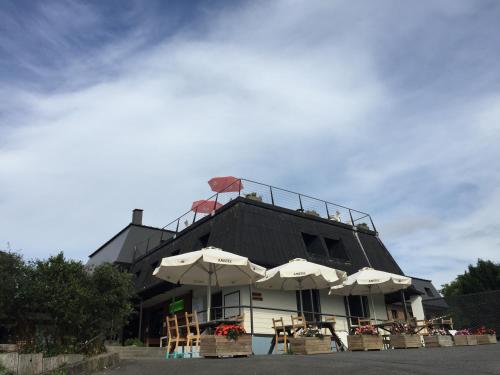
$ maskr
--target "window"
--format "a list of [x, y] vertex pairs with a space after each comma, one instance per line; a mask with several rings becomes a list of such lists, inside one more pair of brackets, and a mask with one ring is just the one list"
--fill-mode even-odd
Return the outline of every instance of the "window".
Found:
[[368, 300], [367, 296], [348, 296], [346, 298], [348, 306], [347, 315], [351, 315], [351, 324], [356, 325], [358, 324], [358, 318], [366, 318], [370, 316]]
[[337, 259], [345, 262], [350, 260], [348, 256], [345, 248], [343, 243], [341, 239], [336, 239], [326, 238], [327, 237], [324, 238], [328, 253], [330, 259]]
[[424, 288], [427, 295], [427, 296], [432, 297], [434, 297], [434, 295], [431, 289], [427, 287]]
[[211, 319], [222, 319], [223, 315], [222, 314], [222, 305], [223, 299], [222, 292], [218, 292], [211, 295]]
[[398, 318], [398, 311], [394, 309], [391, 310], [391, 315], [393, 320], [397, 320]]
[[[239, 316], [241, 314], [240, 305], [240, 291], [236, 291], [231, 293], [227, 294], [224, 295], [224, 318], [227, 318]], [[225, 307], [228, 306], [228, 308]]]
[[319, 237], [314, 235], [311, 235], [306, 233], [302, 233], [303, 240], [306, 247], [307, 252], [312, 255], [323, 257], [327, 256], [326, 255], [325, 250]]
[[314, 313], [321, 313], [320, 295], [318, 290], [313, 289], [309, 290], [296, 291], [296, 297], [297, 311], [300, 311], [300, 291], [302, 294], [302, 302], [303, 306], [304, 316], [308, 322], [313, 322], [317, 320], [321, 320], [321, 316]]
[[137, 279], [140, 277], [141, 273], [141, 271], [137, 271], [136, 273], [135, 271], [135, 275]]

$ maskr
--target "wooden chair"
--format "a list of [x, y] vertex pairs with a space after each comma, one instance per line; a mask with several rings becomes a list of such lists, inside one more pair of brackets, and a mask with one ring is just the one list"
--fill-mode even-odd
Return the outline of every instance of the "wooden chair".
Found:
[[429, 328], [432, 328], [432, 324], [430, 321], [423, 319], [425, 320], [418, 320], [414, 318], [409, 321], [410, 326], [414, 328], [417, 333], [424, 335], [428, 335], [429, 333]]
[[443, 327], [449, 327], [449, 329], [453, 330], [453, 321], [451, 317], [447, 318], [449, 319], [441, 319], [441, 323]]
[[[166, 321], [167, 325], [168, 338], [167, 351], [167, 358], [169, 358], [169, 355], [173, 350], [174, 354], [174, 359], [177, 355], [177, 351], [180, 343], [187, 343], [187, 337], [181, 337], [179, 330], [178, 320], [176, 314], [171, 317], [167, 317]], [[175, 344], [174, 348], [172, 350], [173, 344]]]
[[163, 325], [163, 329], [164, 333], [166, 330], [166, 336], [164, 336], [160, 337], [160, 348], [163, 348], [163, 344], [164, 340], [166, 340], [168, 345], [168, 342], [169, 336], [167, 326], [167, 322], [168, 316], [163, 322], [162, 327]]
[[305, 317], [303, 315], [299, 315], [297, 316], [291, 315], [292, 329], [292, 333], [294, 337], [298, 334], [297, 333], [301, 328], [305, 330], [307, 327], [307, 325]]
[[197, 314], [196, 310], [191, 313], [185, 312], [185, 316], [187, 331], [187, 336], [186, 334], [187, 343], [186, 345], [189, 349], [189, 351], [192, 355], [192, 350], [193, 342], [195, 342], [195, 346], [198, 351], [200, 344], [201, 337], [200, 328]]
[[[336, 320], [335, 316], [325, 316], [323, 319], [324, 322], [327, 322], [332, 324], [333, 328], [333, 330], [335, 330]], [[326, 327], [324, 327], [324, 335], [329, 335], [330, 333], [328, 328]]]
[[277, 319], [272, 318], [273, 324], [273, 328], [275, 332], [275, 351], [278, 352], [278, 345], [281, 341], [284, 345], [284, 353], [288, 353], [287, 335], [288, 336], [284, 323], [282, 316], [281, 318]]

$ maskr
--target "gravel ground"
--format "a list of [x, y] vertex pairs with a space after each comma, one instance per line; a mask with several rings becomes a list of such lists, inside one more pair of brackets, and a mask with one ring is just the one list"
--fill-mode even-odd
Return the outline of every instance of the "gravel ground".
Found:
[[204, 358], [190, 359], [160, 360], [156, 359], [126, 360], [122, 361], [118, 367], [100, 372], [99, 375], [172, 374], [178, 375], [223, 374], [279, 374], [294, 375], [347, 374], [345, 375], [361, 374], [365, 375], [378, 374], [388, 375], [393, 374], [436, 374], [465, 375], [491, 374], [500, 375], [500, 344], [465, 347], [459, 347], [376, 351], [370, 352], [350, 352], [308, 356], [286, 355], [255, 356], [248, 358], [202, 359]]

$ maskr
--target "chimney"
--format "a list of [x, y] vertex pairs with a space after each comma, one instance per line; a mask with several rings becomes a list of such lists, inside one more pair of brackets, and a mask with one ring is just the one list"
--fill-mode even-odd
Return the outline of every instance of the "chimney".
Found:
[[142, 209], [135, 209], [133, 210], [132, 219], [132, 224], [141, 225], [142, 225], [142, 221], [143, 211]]

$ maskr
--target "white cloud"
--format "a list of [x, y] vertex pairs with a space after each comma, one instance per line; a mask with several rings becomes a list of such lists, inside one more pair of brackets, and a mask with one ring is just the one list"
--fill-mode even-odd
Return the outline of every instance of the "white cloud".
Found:
[[[144, 207], [146, 224], [161, 226], [187, 210], [192, 201], [211, 194], [205, 182], [212, 176], [231, 174], [272, 183], [372, 212], [384, 240], [408, 274], [446, 281], [479, 256], [495, 259], [500, 236], [473, 234], [483, 222], [498, 226], [494, 208], [499, 206], [497, 186], [500, 172], [493, 162], [498, 156], [498, 123], [497, 99], [486, 93], [466, 103], [439, 102], [423, 111], [412, 102], [428, 93], [417, 90], [402, 93], [382, 72], [378, 47], [386, 45], [385, 12], [373, 8], [374, 21], [366, 22], [365, 10], [329, 3], [280, 3], [260, 3], [214, 13], [208, 10], [208, 26], [203, 35], [184, 31], [156, 45], [144, 47], [145, 31], [139, 27], [127, 40], [104, 46], [81, 62], [71, 60], [62, 75], [71, 78], [53, 91], [28, 91], [24, 85], [0, 91], [0, 98], [10, 106], [0, 147], [0, 244], [10, 241], [16, 248], [22, 248], [27, 257], [44, 256], [59, 249], [81, 260], [128, 222], [131, 208]], [[473, 206], [453, 198], [461, 186], [478, 185], [481, 200]], [[405, 32], [420, 30], [420, 14], [413, 22], [407, 14]], [[457, 204], [457, 218], [447, 217], [446, 196]], [[467, 9], [457, 9], [446, 16], [463, 16]], [[459, 237], [471, 232], [470, 238]]]

